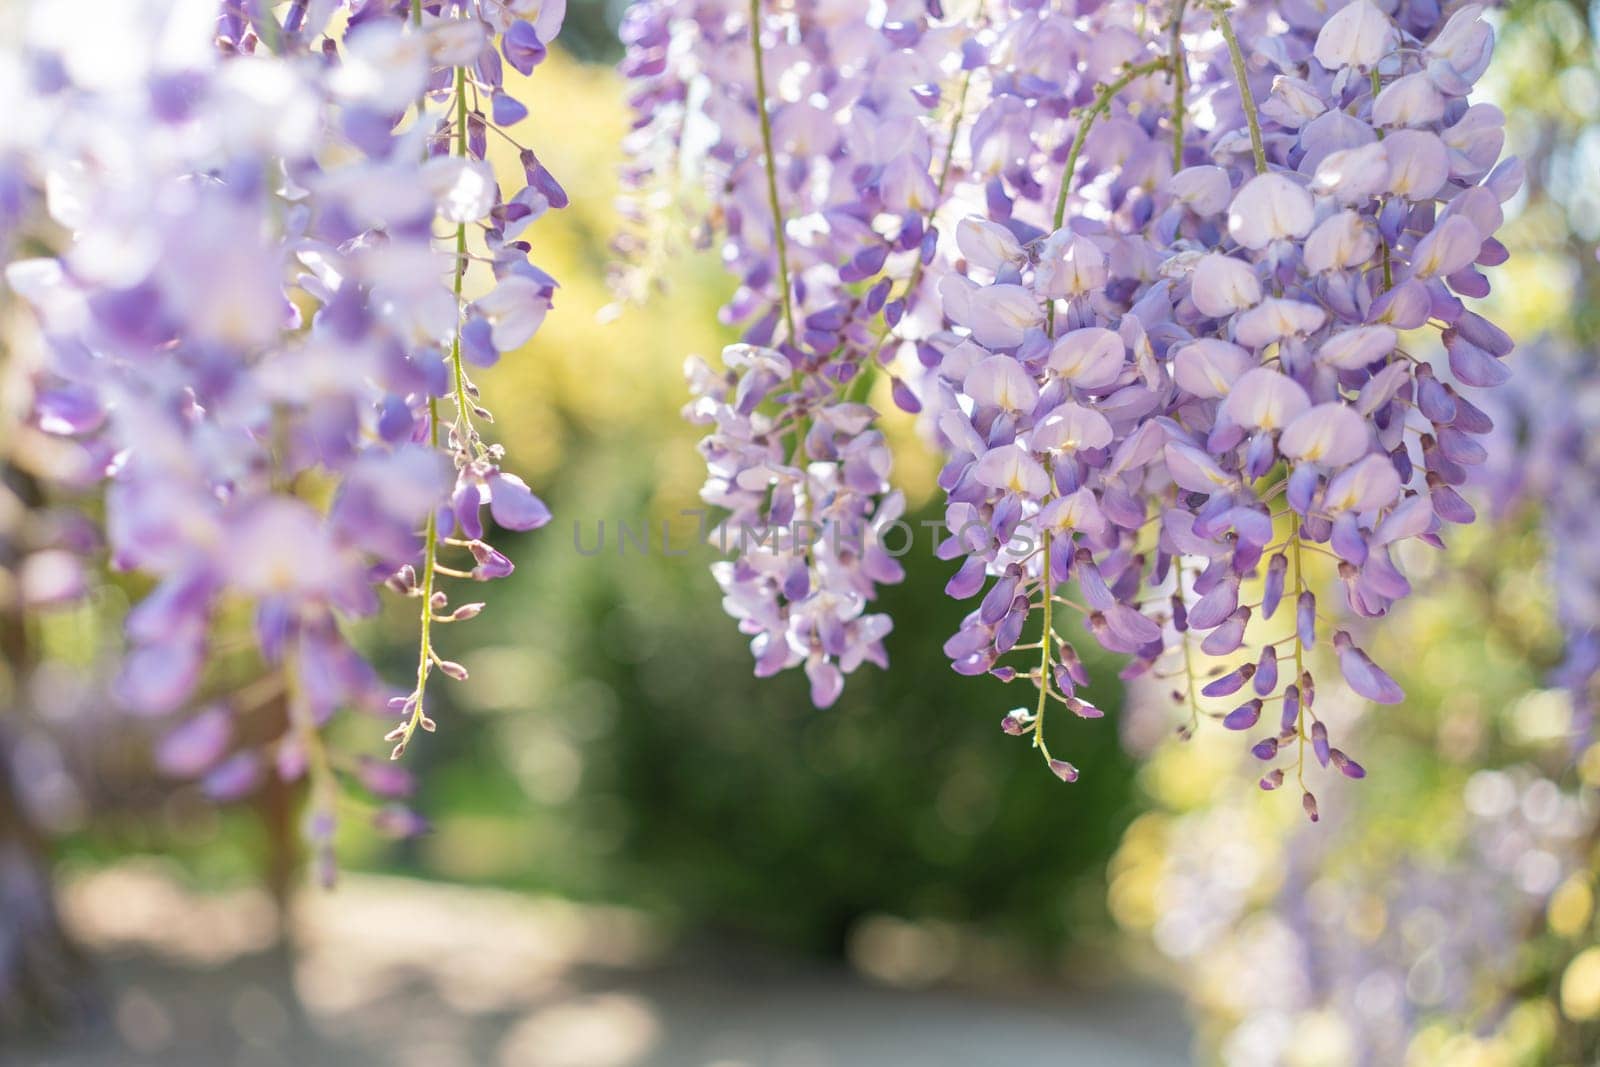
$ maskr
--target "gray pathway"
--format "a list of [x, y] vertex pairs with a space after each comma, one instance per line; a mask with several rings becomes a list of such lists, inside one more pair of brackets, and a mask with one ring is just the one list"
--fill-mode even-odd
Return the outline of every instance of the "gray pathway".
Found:
[[269, 907], [251, 894], [198, 899], [138, 868], [69, 888], [64, 904], [70, 921], [100, 959], [107, 1015], [97, 1031], [54, 1046], [0, 1050], [0, 1064], [33, 1067], [788, 1067], [985, 1067], [1009, 1065], [1172, 1067], [1190, 1062], [1182, 1008], [1170, 995], [1137, 986], [1095, 991], [1032, 988], [1013, 994], [948, 987], [913, 991], [876, 985], [845, 969], [732, 951], [668, 949], [639, 917], [625, 912], [411, 883], [359, 879], [332, 897], [307, 900], [293, 928], [293, 954], [273, 947], [276, 931]]

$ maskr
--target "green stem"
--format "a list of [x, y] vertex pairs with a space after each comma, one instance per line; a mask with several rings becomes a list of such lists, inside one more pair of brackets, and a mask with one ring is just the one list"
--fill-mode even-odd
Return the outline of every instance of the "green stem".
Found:
[[[1070, 146], [1062, 177], [1055, 208], [1053, 230], [1060, 230], [1064, 224], [1067, 204], [1077, 164], [1088, 135], [1097, 118], [1108, 111], [1111, 103], [1120, 92], [1137, 79], [1167, 69], [1170, 62], [1165, 56], [1129, 68], [1118, 78], [1101, 86], [1093, 102], [1081, 120]], [[1050, 300], [1046, 312], [1048, 332], [1053, 336], [1055, 321], [1055, 300]]]
[[[776, 163], [764, 65], [764, 50], [761, 39], [761, 0], [749, 0], [749, 33], [753, 53], [758, 117], [764, 156], [764, 169], [773, 229], [775, 253], [777, 264], [780, 307], [788, 342], [798, 344], [792, 304], [785, 224], [777, 181]], [[803, 412], [797, 427], [790, 463], [796, 466], [803, 465], [805, 440], [810, 420]], [[802, 382], [797, 371], [790, 381], [798, 396]]]
[[1182, 41], [1182, 24], [1188, 0], [1178, 0], [1170, 31], [1170, 55], [1174, 89], [1172, 111], [1173, 139], [1173, 169], [1175, 173], [1183, 169], [1184, 141], [1186, 112], [1186, 55]]
[[[425, 716], [424, 699], [434, 657], [431, 641], [431, 627], [434, 613], [433, 598], [438, 568], [436, 557], [439, 544], [437, 509], [430, 508], [424, 529], [423, 567], [420, 583], [421, 601], [418, 669], [411, 711], [403, 731], [390, 756], [398, 760]], [[457, 407], [456, 432], [464, 441], [473, 437], [461, 350], [460, 309], [466, 265], [466, 223], [459, 223], [457, 229], [453, 284], [457, 315], [450, 355], [455, 403]], [[466, 70], [458, 66], [455, 70], [456, 126], [453, 150], [458, 157], [467, 156]], [[440, 443], [438, 398], [430, 397], [428, 402], [430, 447], [437, 449]], [[421, 0], [412, 0], [413, 19], [420, 19]], [[419, 105], [419, 122], [423, 112]]]
[[257, 10], [258, 18], [250, 20], [264, 46], [275, 55], [280, 52], [282, 44], [282, 28], [270, 9], [270, 5], [264, 5]]
[[952, 166], [961, 124], [964, 118], [972, 77], [970, 70], [963, 78], [950, 124], [949, 135], [936, 186], [936, 201], [941, 201]]
[[[1077, 164], [1089, 132], [1098, 117], [1106, 112], [1117, 95], [1135, 80], [1169, 68], [1169, 58], [1163, 57], [1130, 67], [1117, 78], [1101, 86], [1092, 104], [1082, 118], [1069, 148], [1057, 200], [1053, 228], [1058, 231], [1065, 222], [1066, 206]], [[1050, 759], [1043, 735], [1043, 724], [1050, 688], [1050, 669], [1053, 626], [1053, 584], [1051, 576], [1051, 541], [1046, 531], [1043, 548], [1041, 579], [1043, 598], [1043, 628], [1039, 688], [1040, 692], [1034, 727], [1033, 744], [1040, 749], [1046, 759]], [[1047, 314], [1049, 333], [1054, 333], [1055, 303], [1052, 299], [1049, 304]]]
[[760, 0], [750, 0], [750, 37], [754, 55], [757, 104], [762, 143], [765, 156], [765, 173], [772, 218], [782, 313], [789, 341], [794, 342], [797, 338], [791, 300], [785, 229], [778, 189], [770, 113], [768, 108], [763, 46], [761, 41]]
[[1043, 625], [1041, 639], [1042, 646], [1039, 685], [1039, 695], [1033, 730], [1033, 745], [1039, 749], [1046, 760], [1050, 759], [1049, 751], [1044, 741], [1043, 728], [1049, 693], [1053, 627], [1053, 604], [1051, 572], [1051, 542], [1047, 532], [1044, 538], [1041, 577], [1041, 587], [1043, 591]]
[[1080, 123], [1070, 147], [1063, 174], [1055, 208], [1053, 229], [1059, 230], [1064, 225], [1067, 202], [1077, 163], [1088, 134], [1097, 118], [1105, 113], [1116, 96], [1131, 83], [1139, 78], [1168, 69], [1170, 59], [1162, 57], [1129, 68], [1118, 78], [1101, 86], [1087, 112]]
[[1214, 20], [1227, 44], [1250, 135], [1255, 165], [1257, 174], [1266, 174], [1269, 168], [1255, 101], [1249, 83], [1246, 63], [1240, 44], [1226, 12], [1226, 8], [1219, 4], [1214, 9]]
[[[451, 351], [454, 396], [457, 410], [459, 432], [464, 431], [463, 445], [477, 443], [471, 416], [472, 407], [466, 392], [466, 380], [461, 349], [460, 313], [467, 261], [467, 228], [464, 222], [458, 224], [456, 236], [456, 258], [454, 266], [453, 292], [457, 309], [457, 316]], [[468, 147], [468, 113], [466, 95], [466, 69], [458, 66], [455, 70], [456, 121], [455, 155], [465, 158]]]
[[[1390, 247], [1387, 240], [1380, 237], [1380, 246], [1382, 259], [1383, 291], [1386, 292], [1393, 287], [1393, 274]], [[1375, 101], [1382, 88], [1381, 76], [1375, 65], [1370, 74], [1371, 93]], [[1380, 198], [1379, 209], [1380, 216], [1387, 202], [1386, 198]], [[1384, 138], [1385, 132], [1381, 127], [1376, 130], [1379, 141]]]

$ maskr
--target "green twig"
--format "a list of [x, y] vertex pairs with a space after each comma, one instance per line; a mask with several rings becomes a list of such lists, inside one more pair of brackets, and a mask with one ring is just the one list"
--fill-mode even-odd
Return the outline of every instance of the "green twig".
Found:
[[1237, 36], [1228, 17], [1226, 6], [1218, 4], [1213, 7], [1215, 24], [1222, 34], [1228, 48], [1249, 131], [1257, 174], [1266, 174], [1269, 168], [1255, 100], [1249, 84], [1247, 65]]
[[1088, 134], [1095, 121], [1108, 110], [1115, 97], [1130, 84], [1139, 78], [1169, 69], [1169, 58], [1161, 57], [1150, 61], [1127, 68], [1121, 76], [1101, 86], [1094, 100], [1082, 118], [1069, 149], [1055, 208], [1053, 229], [1059, 230], [1064, 223], [1067, 202], [1077, 163]]
[[750, 38], [754, 54], [757, 106], [762, 143], [765, 156], [765, 173], [772, 218], [782, 313], [789, 339], [792, 343], [797, 340], [791, 297], [785, 228], [778, 188], [771, 122], [768, 104], [760, 20], [760, 0], [750, 0]]
[[1173, 169], [1175, 173], [1183, 169], [1184, 142], [1186, 113], [1186, 55], [1182, 40], [1182, 24], [1188, 0], [1178, 0], [1172, 20], [1170, 32], [1170, 49], [1171, 71], [1174, 86], [1172, 112], [1173, 140]]

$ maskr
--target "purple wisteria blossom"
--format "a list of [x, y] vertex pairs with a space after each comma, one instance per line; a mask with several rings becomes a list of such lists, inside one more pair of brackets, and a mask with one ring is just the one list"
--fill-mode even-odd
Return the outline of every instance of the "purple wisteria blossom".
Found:
[[[1221, 725], [1248, 732], [1265, 719], [1279, 732], [1254, 742], [1270, 789], [1284, 779], [1272, 765], [1285, 750], [1304, 789], [1304, 752], [1354, 778], [1364, 774], [1316, 721], [1309, 652], [1326, 641], [1350, 687], [1371, 701], [1400, 702], [1400, 688], [1333, 618], [1316, 572], [1335, 573], [1345, 614], [1379, 618], [1410, 589], [1393, 556], [1395, 544], [1415, 537], [1438, 544], [1445, 525], [1474, 519], [1458, 491], [1491, 423], [1462, 390], [1500, 384], [1511, 339], [1461, 301], [1488, 292], [1480, 268], [1505, 259], [1493, 235], [1521, 176], [1514, 162], [1496, 166], [1503, 137], [1497, 111], [1464, 99], [1490, 54], [1492, 31], [1474, 6], [1441, 17], [1413, 6], [1386, 13], [1363, 0], [1327, 19], [1261, 5], [1177, 13], [1161, 34], [1138, 30], [1129, 11], [1109, 6], [1087, 27], [1041, 10], [1023, 12], [998, 35], [1013, 74], [975, 122], [973, 154], [994, 153], [985, 218], [963, 222], [1001, 257], [969, 256], [966, 274], [943, 283], [949, 333], [938, 374], [957, 398], [939, 421], [951, 455], [941, 482], [951, 497], [949, 527], [983, 532], [951, 540], [946, 551], [966, 560], [955, 593], [985, 597], [948, 648], [959, 671], [1013, 674], [1009, 661], [1035, 612], [1046, 619], [1031, 675], [1042, 694], [1031, 720], [1039, 747], [1048, 697], [1077, 712], [1082, 669], [1050, 624], [1052, 603], [1076, 611], [1102, 646], [1132, 658], [1125, 676], [1164, 667], [1174, 646], [1183, 652], [1178, 699], [1197, 708], [1195, 657], [1245, 657], [1204, 694], [1219, 698], [1254, 683]], [[1021, 58], [1040, 34], [1094, 57], [1054, 82], [1021, 78]], [[1410, 331], [1432, 326], [1448, 358], [1435, 367]], [[1069, 135], [1064, 175], [1048, 162]], [[1076, 599], [1057, 591], [1075, 580]]]
[[[504, 189], [486, 161], [485, 133], [526, 114], [504, 90], [503, 62], [527, 73], [562, 23], [562, 2], [292, 3], [285, 8], [199, 1], [99, 4], [93, 19], [59, 4], [31, 5], [20, 54], [12, 59], [38, 121], [8, 163], [8, 179], [39, 195], [38, 237], [60, 254], [8, 263], [6, 283], [34, 306], [40, 330], [33, 417], [38, 430], [63, 438], [62, 482], [71, 490], [103, 488], [110, 565], [155, 583], [130, 613], [117, 698], [135, 714], [167, 717], [191, 708], [157, 747], [157, 764], [225, 799], [251, 791], [267, 774], [312, 780], [308, 830], [328, 873], [339, 777], [392, 796], [323, 742], [321, 727], [342, 707], [401, 717], [390, 737], [397, 757], [418, 727], [433, 729], [422, 698], [431, 672], [466, 676], [432, 644], [433, 625], [474, 616], [482, 605], [451, 607], [441, 577], [490, 578], [511, 572], [510, 561], [486, 543], [485, 511], [504, 529], [535, 529], [550, 514], [477, 429], [487, 418], [469, 374], [528, 342], [550, 307], [555, 282], [528, 261], [524, 229], [566, 196], [527, 148], [520, 182]], [[212, 676], [217, 628], [248, 618], [262, 671], [280, 679], [287, 730], [264, 748], [243, 745], [231, 723], [239, 708]], [[375, 612], [385, 586], [420, 600], [423, 639], [414, 689], [397, 697], [345, 637], [345, 622]]]
[[[694, 363], [692, 419], [712, 425], [708, 498], [744, 522], [805, 512], [816, 424], [828, 463], [882, 446], [865, 412], [816, 419], [814, 405], [858, 377], [864, 338], [850, 332], [881, 301], [892, 335], [920, 359], [894, 388], [943, 450], [950, 595], [977, 605], [945, 647], [957, 672], [1032, 681], [1038, 701], [1005, 716], [1065, 779], [1077, 772], [1044, 745], [1051, 701], [1082, 717], [1100, 714], [1081, 694], [1089, 678], [1055, 616], [1069, 610], [1101, 646], [1128, 658], [1124, 678], [1148, 672], [1179, 678], [1178, 700], [1251, 738], [1270, 790], [1292, 775], [1314, 820], [1305, 754], [1353, 779], [1365, 774], [1317, 722], [1314, 662], [1325, 657], [1361, 697], [1396, 704], [1404, 694], [1361, 641], [1410, 587], [1395, 554], [1409, 540], [1442, 547], [1448, 529], [1476, 518], [1460, 491], [1493, 423], [1472, 397], [1505, 381], [1512, 339], [1469, 306], [1507, 254], [1495, 236], [1522, 169], [1502, 156], [1502, 115], [1468, 98], [1493, 49], [1482, 6], [1360, 0], [1334, 9], [1266, 4], [981, 5], [948, 37], [941, 4], [892, 4], [881, 14], [802, 4], [769, 10], [759, 3], [772, 71], [767, 109], [736, 72], [751, 69], [742, 4], [657, 0], [634, 7], [625, 71], [637, 81], [636, 178], [690, 158], [710, 174], [711, 222], [741, 283], [727, 318], [752, 323], [725, 376]], [[822, 641], [789, 608], [825, 592], [825, 570], [797, 551], [725, 565], [717, 574], [764, 671], [807, 661], [822, 704], [838, 690], [816, 656], [861, 659], [844, 617]], [[915, 219], [925, 221], [914, 320], [906, 328], [880, 272], [912, 248]], [[883, 116], [917, 105], [917, 135], [893, 160], [857, 148], [860, 123], [891, 145]], [[859, 480], [858, 524], [872, 522], [886, 457]], [[930, 164], [928, 125], [948, 122], [944, 163]], [[1202, 712], [1200, 688], [1238, 706]], [[775, 149], [761, 148], [769, 110]]]
[[[722, 316], [742, 329], [742, 342], [724, 350], [720, 372], [697, 358], [688, 363], [690, 421], [711, 428], [701, 447], [709, 466], [704, 501], [728, 512], [712, 540], [735, 555], [713, 568], [729, 611], [750, 636], [758, 675], [803, 665], [817, 707], [832, 705], [847, 675], [865, 660], [887, 666], [882, 640], [892, 620], [868, 610], [878, 584], [901, 580], [901, 566], [875, 543], [875, 532], [899, 517], [903, 504], [887, 482], [892, 459], [865, 396], [875, 377], [887, 374], [895, 403], [914, 412], [921, 405], [908, 379], [921, 365], [896, 357], [930, 303], [929, 279], [943, 269], [934, 217], [950, 178], [950, 149], [966, 94], [950, 92], [962, 63], [962, 28], [930, 16], [926, 4], [900, 0], [869, 10], [808, 0], [778, 9], [736, 0], [652, 2], [631, 8], [623, 29], [637, 122], [626, 146], [640, 205], [672, 191], [672, 180], [687, 172], [717, 199], [703, 230], [739, 283]], [[641, 256], [651, 249], [649, 233], [633, 233], [623, 243]]]

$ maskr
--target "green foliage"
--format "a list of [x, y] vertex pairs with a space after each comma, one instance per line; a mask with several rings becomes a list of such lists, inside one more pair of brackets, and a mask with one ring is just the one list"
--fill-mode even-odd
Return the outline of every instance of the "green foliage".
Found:
[[[1026, 741], [1001, 734], [998, 719], [1018, 698], [1004, 684], [953, 675], [939, 648], [964, 612], [941, 593], [950, 564], [935, 560], [926, 536], [905, 559], [908, 579], [883, 598], [898, 627], [888, 642], [894, 673], [863, 667], [830, 712], [811, 709], [799, 671], [764, 680], [753, 678], [746, 642], [722, 612], [706, 567], [713, 553], [692, 543], [691, 521], [672, 523], [672, 558], [660, 554], [660, 520], [653, 521], [651, 554], [618, 553], [615, 518], [644, 515], [650, 490], [646, 482], [587, 477], [594, 465], [607, 466], [605, 441], [576, 449], [590, 458], [563, 473], [549, 497], [565, 521], [527, 540], [515, 591], [495, 605], [502, 647], [466, 655], [476, 695], [507, 713], [484, 720], [453, 717], [424, 751], [422, 804], [455, 845], [443, 851], [426, 843], [406, 863], [431, 874], [488, 878], [637, 903], [694, 926], [739, 932], [824, 952], [837, 951], [854, 921], [870, 913], [968, 922], [1048, 951], [1099, 914], [1102, 866], [1131, 815], [1132, 771], [1117, 742], [1115, 720], [1051, 719], [1055, 748], [1090, 770], [1071, 787], [1051, 777]], [[501, 864], [458, 851], [473, 828], [502, 843]], [[585, 549], [593, 550], [598, 516], [609, 516], [603, 553], [585, 558], [574, 549], [572, 523], [578, 520]], [[1112, 691], [1093, 696], [1115, 709]]]

